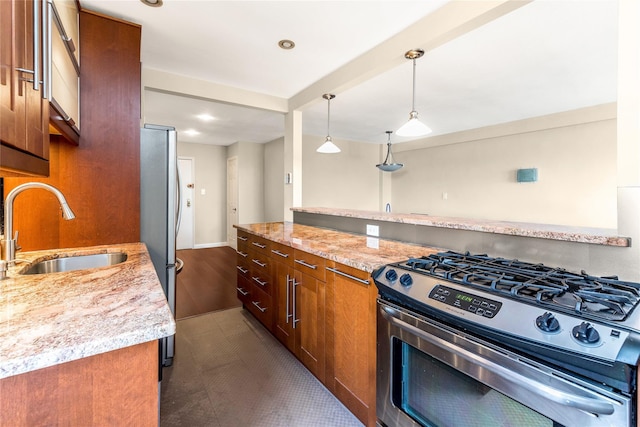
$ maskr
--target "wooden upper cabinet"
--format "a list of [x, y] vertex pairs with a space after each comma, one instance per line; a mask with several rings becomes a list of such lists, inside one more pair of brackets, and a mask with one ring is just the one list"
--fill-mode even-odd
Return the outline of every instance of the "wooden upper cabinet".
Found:
[[49, 110], [42, 83], [44, 79], [43, 68], [44, 63], [42, 45], [44, 30], [42, 15], [44, 7], [41, 0], [9, 0], [0, 2], [0, 147], [0, 176], [38, 175], [46, 177], [49, 173], [49, 137], [48, 124]]
[[61, 134], [64, 138], [75, 144], [79, 144], [80, 126], [80, 94], [79, 15], [75, 0], [55, 0], [48, 5], [47, 20], [51, 37], [48, 41], [47, 51], [50, 58], [48, 72], [50, 108], [51, 133]]

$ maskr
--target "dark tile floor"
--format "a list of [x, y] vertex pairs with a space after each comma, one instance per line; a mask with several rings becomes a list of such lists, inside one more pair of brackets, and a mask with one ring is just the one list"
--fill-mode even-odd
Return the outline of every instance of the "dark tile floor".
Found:
[[301, 427], [306, 426], [363, 426], [360, 422], [289, 352], [249, 314], [241, 308], [232, 308], [177, 321], [176, 353], [172, 367], [164, 368], [161, 390], [161, 427], [180, 426], [212, 426], [216, 427], [255, 426]]

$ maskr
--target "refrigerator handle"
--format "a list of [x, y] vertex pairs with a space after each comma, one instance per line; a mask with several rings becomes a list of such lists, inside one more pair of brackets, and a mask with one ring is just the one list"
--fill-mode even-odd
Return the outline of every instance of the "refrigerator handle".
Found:
[[181, 222], [181, 208], [182, 204], [181, 199], [181, 187], [180, 170], [178, 166], [176, 164], [177, 174], [176, 172], [177, 182], [177, 214], [176, 235], [176, 237], [179, 231]]

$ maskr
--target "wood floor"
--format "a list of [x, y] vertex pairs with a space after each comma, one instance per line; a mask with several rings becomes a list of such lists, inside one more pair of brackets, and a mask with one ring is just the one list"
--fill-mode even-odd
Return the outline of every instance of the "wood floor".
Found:
[[184, 261], [184, 266], [181, 272], [177, 275], [176, 286], [176, 319], [181, 319], [223, 309], [242, 306], [236, 295], [236, 253], [233, 248], [226, 246], [212, 248], [181, 250], [177, 250], [177, 257]]

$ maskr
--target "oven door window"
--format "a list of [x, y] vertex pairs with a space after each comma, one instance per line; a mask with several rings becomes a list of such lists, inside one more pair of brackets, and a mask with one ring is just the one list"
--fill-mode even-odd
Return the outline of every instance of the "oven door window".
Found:
[[462, 426], [473, 427], [497, 426], [562, 427], [553, 421], [499, 392], [441, 362], [406, 343], [394, 338], [393, 353], [392, 360], [402, 363], [393, 363], [392, 398], [394, 404], [421, 425], [431, 427], [457, 427]]

